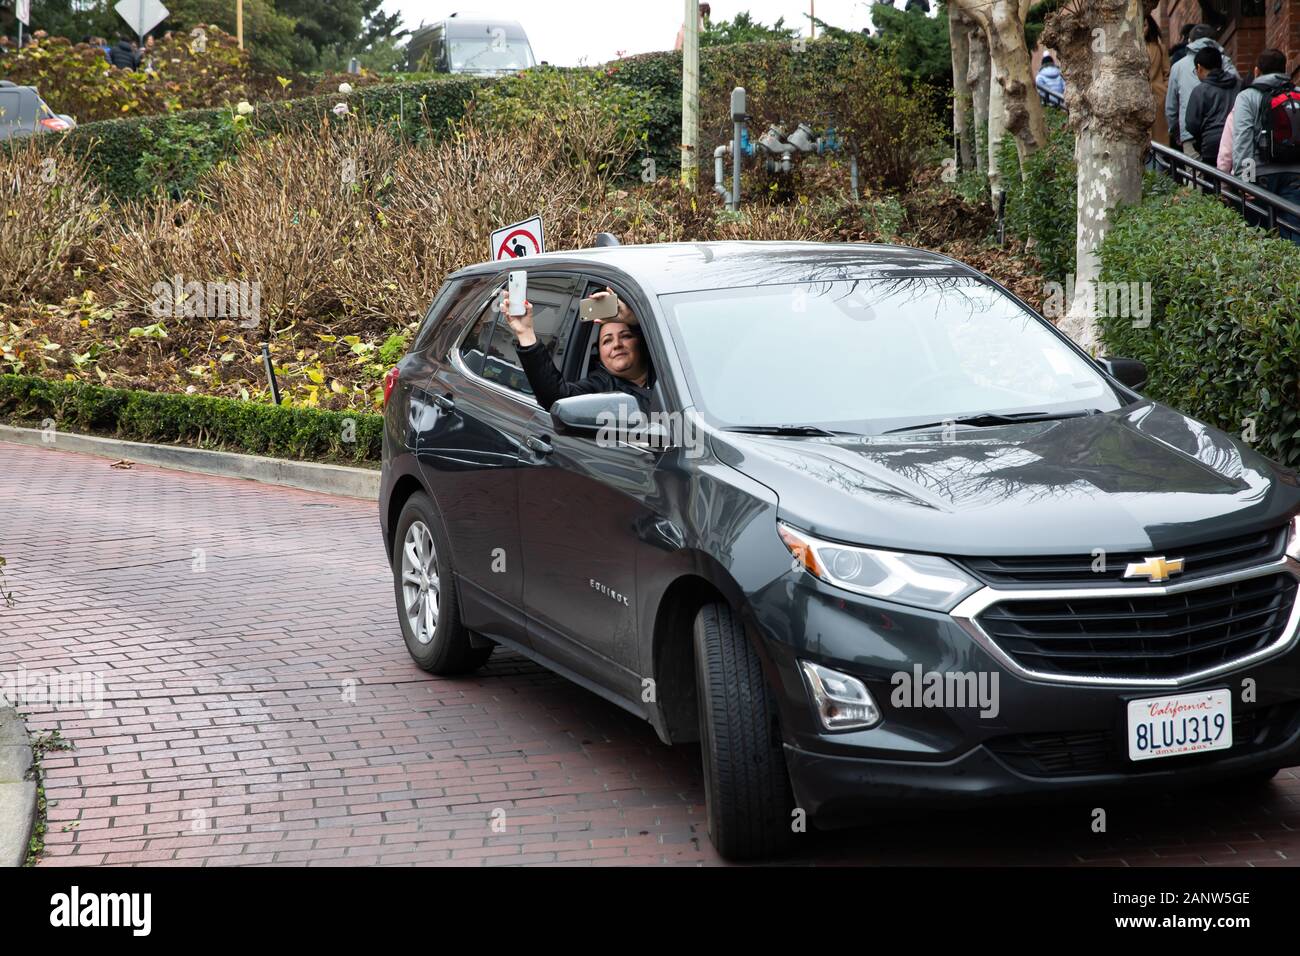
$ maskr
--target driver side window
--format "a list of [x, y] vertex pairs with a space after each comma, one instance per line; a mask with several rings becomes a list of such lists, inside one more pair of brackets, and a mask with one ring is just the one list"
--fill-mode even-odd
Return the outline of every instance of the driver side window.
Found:
[[[532, 390], [516, 355], [514, 334], [499, 310], [500, 293], [506, 288], [504, 279], [494, 290], [460, 347], [462, 358], [469, 370], [481, 378], [525, 395], [532, 396]], [[568, 343], [569, 318], [574, 307], [573, 292], [576, 278], [568, 276], [549, 276], [533, 278], [529, 276], [527, 298], [533, 306], [534, 328], [538, 341], [547, 346], [557, 369], [562, 369]]]

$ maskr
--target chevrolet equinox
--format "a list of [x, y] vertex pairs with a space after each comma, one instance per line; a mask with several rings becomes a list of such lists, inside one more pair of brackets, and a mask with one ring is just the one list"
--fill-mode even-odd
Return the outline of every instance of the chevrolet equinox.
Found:
[[[720, 853], [735, 860], [779, 853], [803, 817], [822, 827], [851, 824], [876, 807], [1120, 789], [1180, 789], [1226, 780], [1261, 783], [1300, 758], [1300, 653], [1297, 649], [1297, 476], [1228, 435], [1138, 394], [1147, 373], [1138, 361], [1092, 358], [1017, 298], [980, 272], [939, 254], [883, 245], [726, 242], [603, 247], [472, 266], [453, 274], [437, 294], [409, 352], [386, 378], [380, 517], [402, 633], [414, 662], [436, 675], [466, 674], [501, 644], [649, 721], [664, 743], [700, 742], [709, 835]], [[498, 302], [510, 269], [523, 266], [537, 335], [566, 381], [595, 368], [597, 323], [579, 321], [579, 300], [608, 286], [635, 311], [655, 374], [652, 411], [620, 392], [562, 398], [546, 411], [533, 399]]]

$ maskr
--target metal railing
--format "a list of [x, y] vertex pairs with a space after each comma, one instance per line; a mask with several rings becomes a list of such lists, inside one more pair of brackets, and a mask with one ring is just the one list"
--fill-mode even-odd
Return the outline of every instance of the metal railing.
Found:
[[1045, 106], [1065, 110], [1065, 101], [1062, 96], [1040, 86], [1035, 86], [1041, 102]]
[[1165, 145], [1151, 142], [1149, 155], [1156, 168], [1172, 177], [1175, 181], [1211, 192], [1228, 205], [1235, 207], [1248, 222], [1267, 226], [1271, 231], [1278, 231], [1279, 216], [1285, 216], [1290, 220], [1288, 226], [1300, 231], [1300, 206], [1254, 184], [1227, 173]]

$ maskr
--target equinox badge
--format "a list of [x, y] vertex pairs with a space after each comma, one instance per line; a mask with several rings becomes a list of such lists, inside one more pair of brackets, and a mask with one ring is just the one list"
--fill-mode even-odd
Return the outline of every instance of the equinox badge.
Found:
[[1168, 580], [1171, 575], [1181, 573], [1184, 568], [1184, 560], [1180, 558], [1169, 560], [1162, 556], [1157, 557], [1148, 557], [1141, 563], [1131, 563], [1127, 565], [1124, 578], [1130, 578], [1145, 577], [1153, 583], [1158, 583]]

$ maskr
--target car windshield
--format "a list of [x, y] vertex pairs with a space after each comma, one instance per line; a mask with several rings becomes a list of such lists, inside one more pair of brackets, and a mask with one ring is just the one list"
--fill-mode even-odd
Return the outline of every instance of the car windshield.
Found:
[[505, 71], [522, 70], [533, 66], [531, 52], [527, 44], [516, 41], [497, 41], [490, 37], [483, 39], [450, 40], [449, 45], [451, 71]]
[[1098, 371], [1062, 342], [1044, 322], [1001, 291], [974, 277], [925, 277], [902, 279], [872, 279], [724, 289], [660, 296], [684, 363], [694, 401], [709, 420], [722, 427], [816, 425], [828, 430], [877, 434], [900, 427], [985, 415], [1052, 415], [1116, 410], [1126, 403]]

